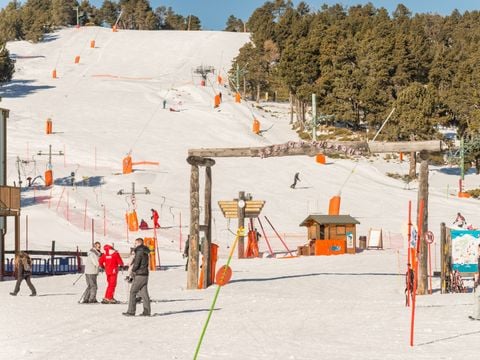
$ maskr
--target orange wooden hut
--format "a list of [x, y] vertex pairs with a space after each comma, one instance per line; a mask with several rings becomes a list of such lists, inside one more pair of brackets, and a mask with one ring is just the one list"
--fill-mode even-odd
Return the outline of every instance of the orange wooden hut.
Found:
[[349, 215], [310, 215], [299, 225], [307, 227], [308, 231], [308, 237], [309, 243], [298, 248], [298, 255], [336, 255], [348, 253], [356, 254], [356, 225], [361, 223]]

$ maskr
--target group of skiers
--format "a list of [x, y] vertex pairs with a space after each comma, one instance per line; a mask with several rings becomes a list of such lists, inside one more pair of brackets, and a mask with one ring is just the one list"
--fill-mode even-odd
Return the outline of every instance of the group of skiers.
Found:
[[[161, 227], [159, 223], [159, 216], [158, 211], [152, 208], [151, 211], [152, 213], [151, 220], [153, 220], [153, 226], [155, 229], [159, 229]], [[139, 227], [142, 230], [146, 230], [150, 229], [147, 223], [144, 219], [141, 219], [141, 221]]]
[[[124, 265], [123, 261], [118, 252], [109, 244], [104, 245], [104, 254], [101, 253], [101, 244], [97, 241], [88, 254], [85, 266], [85, 272], [87, 287], [80, 302], [85, 304], [98, 302], [96, 298], [97, 290], [97, 280], [98, 274], [102, 270], [106, 273], [107, 285], [104, 298], [100, 301], [104, 304], [114, 304], [119, 303], [114, 297], [117, 281], [119, 271]], [[149, 260], [150, 249], [144, 245], [142, 238], [137, 238], [135, 242], [135, 247], [131, 249], [131, 255], [128, 262], [128, 272], [125, 280], [131, 285], [127, 312], [122, 313], [126, 316], [134, 316], [136, 310], [137, 298], [141, 300], [143, 304], [143, 311], [142, 316], [151, 316], [150, 300], [148, 292]]]

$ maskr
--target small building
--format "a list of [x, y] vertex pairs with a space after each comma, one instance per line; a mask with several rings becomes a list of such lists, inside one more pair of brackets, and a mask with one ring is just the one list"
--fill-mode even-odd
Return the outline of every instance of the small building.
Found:
[[298, 255], [333, 255], [349, 253], [356, 254], [356, 225], [361, 223], [349, 215], [310, 215], [299, 225], [307, 227], [308, 231], [308, 237], [309, 243], [305, 246], [298, 249]]

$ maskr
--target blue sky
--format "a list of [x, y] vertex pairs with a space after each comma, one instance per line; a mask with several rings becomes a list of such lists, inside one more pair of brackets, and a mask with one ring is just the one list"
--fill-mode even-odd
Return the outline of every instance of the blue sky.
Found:
[[[231, 14], [244, 20], [248, 19], [253, 10], [263, 4], [265, 0], [150, 0], [152, 7], [154, 8], [160, 5], [171, 6], [175, 12], [185, 15], [192, 14], [198, 16], [201, 20], [204, 29], [222, 30], [225, 26], [226, 19]], [[391, 11], [395, 9], [398, 3], [402, 3], [414, 12], [427, 12], [438, 13], [443, 15], [451, 13], [455, 8], [463, 12], [467, 10], [480, 10], [480, 0], [406, 0], [402, 1], [384, 0], [369, 0], [377, 7], [384, 7]], [[346, 6], [368, 3], [370, 1], [354, 0], [331, 1], [329, 0], [306, 0], [310, 5], [312, 9], [319, 9], [323, 3], [332, 4], [339, 3]], [[89, 1], [97, 6], [101, 6], [103, 0], [91, 0]], [[8, 0], [0, 0], [0, 6], [3, 7], [8, 3]], [[295, 5], [300, 1], [294, 0]]]

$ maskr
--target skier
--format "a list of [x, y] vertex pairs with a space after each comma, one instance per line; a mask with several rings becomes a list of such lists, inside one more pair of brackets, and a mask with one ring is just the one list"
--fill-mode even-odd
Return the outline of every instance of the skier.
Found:
[[160, 225], [158, 221], [159, 220], [159, 216], [157, 211], [152, 208], [151, 210], [152, 214], [151, 219], [153, 219], [153, 225], [155, 229], [161, 228], [160, 227]]
[[15, 271], [17, 275], [17, 279], [15, 287], [13, 292], [10, 292], [10, 295], [16, 296], [20, 290], [21, 281], [25, 280], [27, 284], [31, 291], [31, 296], [36, 296], [36, 290], [31, 281], [32, 269], [32, 262], [30, 256], [25, 252], [20, 252], [15, 258]]
[[186, 240], [183, 254], [183, 258], [187, 258], [186, 264], [185, 267], [185, 271], [189, 270], [188, 269], [188, 263], [189, 249], [189, 245], [190, 235], [188, 235]]
[[414, 286], [414, 271], [412, 268], [410, 263], [408, 263], [407, 266], [408, 268], [406, 274], [406, 285], [405, 290], [406, 302], [405, 306], [409, 306], [410, 302], [409, 301], [409, 296], [413, 296]]
[[258, 228], [255, 228], [255, 232], [257, 244], [259, 244], [257, 243], [261, 240], [260, 239], [262, 236], [257, 229]]
[[466, 221], [463, 215], [462, 216], [460, 212], [458, 212], [455, 221], [454, 220], [453, 224], [457, 224], [458, 227], [462, 228], [466, 223]]
[[99, 262], [99, 267], [104, 268], [107, 278], [107, 287], [104, 298], [101, 303], [108, 304], [114, 304], [118, 302], [114, 298], [114, 294], [117, 282], [118, 272], [118, 267], [124, 265], [122, 260], [120, 256], [116, 250], [110, 245], [106, 244], [104, 248], [105, 253], [100, 257]]
[[143, 219], [142, 218], [139, 226], [139, 227], [141, 230], [145, 230], [149, 229], [149, 227], [145, 220]]
[[301, 181], [299, 177], [299, 172], [297, 172], [296, 174], [295, 172], [294, 180], [293, 184], [290, 187], [293, 189], [295, 189], [297, 182], [297, 181]]
[[97, 284], [97, 279], [99, 271], [99, 259], [101, 255], [101, 246], [100, 242], [95, 242], [94, 246], [89, 251], [85, 265], [85, 275], [87, 287], [84, 293], [82, 303], [97, 303], [96, 296], [98, 287]]
[[123, 313], [123, 315], [128, 316], [135, 316], [136, 308], [136, 303], [137, 293], [142, 300], [143, 306], [143, 312], [140, 316], [150, 316], [151, 314], [150, 300], [148, 292], [149, 259], [150, 249], [143, 244], [143, 238], [137, 238], [136, 241], [135, 256], [132, 269], [133, 279], [133, 283], [130, 292], [128, 311]]

